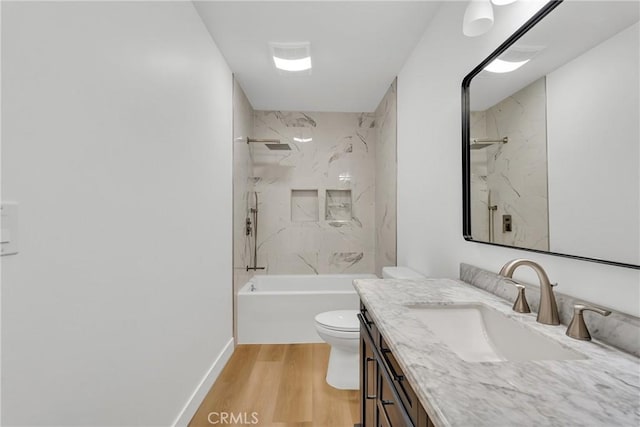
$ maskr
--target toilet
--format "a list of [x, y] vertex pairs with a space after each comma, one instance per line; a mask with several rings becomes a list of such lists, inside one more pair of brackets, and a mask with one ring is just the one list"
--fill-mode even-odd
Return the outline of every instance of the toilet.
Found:
[[336, 389], [347, 389], [354, 390], [359, 388], [359, 372], [358, 368], [359, 360], [359, 322], [357, 316], [359, 310], [338, 310], [318, 314], [315, 318], [316, 331], [321, 338], [331, 346], [326, 378], [327, 383]]
[[[359, 310], [337, 310], [318, 314], [315, 318], [315, 325], [318, 335], [331, 346], [326, 378], [327, 383], [337, 389], [359, 390], [359, 324], [357, 316]], [[384, 267], [382, 271], [383, 279], [413, 279], [424, 278], [424, 276], [406, 267]]]

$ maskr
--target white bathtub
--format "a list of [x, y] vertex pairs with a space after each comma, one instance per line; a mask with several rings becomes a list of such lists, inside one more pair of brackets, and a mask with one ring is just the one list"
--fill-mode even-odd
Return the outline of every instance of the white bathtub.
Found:
[[352, 285], [353, 279], [378, 278], [373, 274], [329, 274], [325, 275], [256, 275], [239, 290], [238, 297], [238, 344], [311, 343], [322, 341], [315, 331], [314, 318], [318, 313], [341, 309], [359, 309], [359, 299]]

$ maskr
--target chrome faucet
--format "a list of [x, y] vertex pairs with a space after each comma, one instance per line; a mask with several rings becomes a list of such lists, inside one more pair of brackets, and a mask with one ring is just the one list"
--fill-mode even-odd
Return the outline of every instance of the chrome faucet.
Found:
[[540, 265], [533, 261], [525, 259], [514, 259], [505, 264], [500, 271], [499, 275], [512, 279], [514, 271], [520, 266], [529, 266], [537, 273], [540, 284], [540, 302], [537, 317], [537, 321], [544, 324], [555, 325], [560, 324], [558, 310], [552, 286], [546, 273]]

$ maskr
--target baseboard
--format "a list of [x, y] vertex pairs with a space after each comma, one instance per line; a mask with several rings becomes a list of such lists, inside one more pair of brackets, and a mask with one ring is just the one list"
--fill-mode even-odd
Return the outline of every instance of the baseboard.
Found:
[[232, 336], [211, 366], [208, 371], [199, 384], [174, 422], [172, 427], [186, 427], [194, 416], [204, 398], [228, 361], [233, 353], [234, 347], [234, 340]]

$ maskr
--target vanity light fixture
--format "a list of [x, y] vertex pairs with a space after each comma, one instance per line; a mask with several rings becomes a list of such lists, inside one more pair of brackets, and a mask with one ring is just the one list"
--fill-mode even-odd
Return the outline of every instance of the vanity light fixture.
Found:
[[310, 52], [310, 43], [306, 42], [298, 43], [279, 43], [271, 42], [269, 45], [271, 54], [273, 59], [274, 65], [279, 71], [297, 73], [306, 71], [306, 74], [310, 74], [312, 66]]
[[483, 69], [493, 73], [506, 73], [511, 72], [516, 70], [528, 62], [529, 62], [529, 59], [522, 61], [510, 62], [512, 61], [506, 61], [496, 58]]
[[484, 34], [490, 30], [494, 22], [493, 8], [490, 0], [471, 0], [465, 11], [463, 21], [463, 35], [470, 37], [476, 37]]

